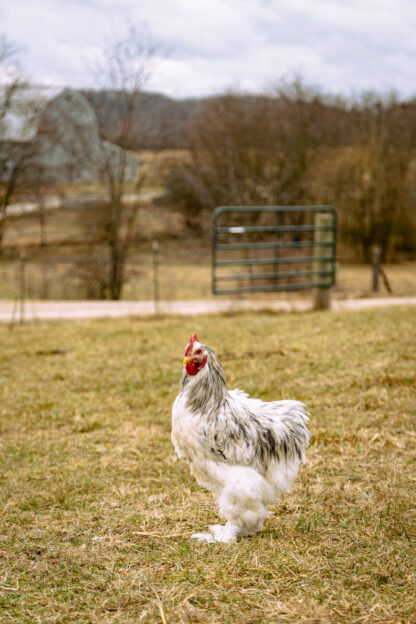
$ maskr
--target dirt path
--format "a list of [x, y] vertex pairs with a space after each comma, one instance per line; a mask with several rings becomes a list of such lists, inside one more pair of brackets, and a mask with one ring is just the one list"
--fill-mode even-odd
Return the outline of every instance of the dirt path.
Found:
[[[28, 301], [24, 303], [23, 316], [24, 321], [45, 320], [80, 319], [114, 317], [130, 315], [155, 315], [155, 306], [153, 301]], [[303, 311], [311, 308], [311, 301], [253, 300], [242, 300], [220, 299], [214, 300], [165, 301], [159, 302], [159, 314], [168, 314], [191, 315], [251, 310], [294, 311]], [[337, 300], [332, 301], [332, 310], [353, 310], [392, 305], [416, 305], [416, 297], [401, 297], [399, 298], [380, 298]], [[21, 320], [21, 312], [19, 304], [12, 301], [0, 301], [0, 322], [9, 322]]]

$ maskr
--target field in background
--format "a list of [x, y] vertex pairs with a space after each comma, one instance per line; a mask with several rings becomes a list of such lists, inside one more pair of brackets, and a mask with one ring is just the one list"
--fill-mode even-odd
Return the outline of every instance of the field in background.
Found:
[[[47, 210], [44, 224], [36, 213], [13, 217], [9, 221], [3, 244], [12, 251], [0, 260], [0, 299], [14, 299], [20, 295], [20, 267], [16, 257], [21, 249], [25, 253], [26, 297], [34, 299], [96, 299], [100, 297], [99, 286], [100, 278], [108, 271], [105, 248], [93, 244], [96, 233], [94, 222], [94, 204], [104, 191], [99, 185], [67, 185], [59, 189], [65, 196], [66, 208]], [[210, 241], [196, 238], [185, 228], [183, 216], [171, 206], [162, 206], [152, 201], [152, 194], [163, 192], [164, 175], [172, 162], [185, 162], [190, 155], [186, 150], [167, 150], [159, 152], [142, 152], [143, 162], [142, 168], [146, 177], [135, 236], [136, 240], [132, 245], [122, 298], [126, 300], [148, 300], [154, 297], [152, 242], [159, 241], [159, 298], [166, 300], [197, 299], [211, 298], [211, 274]], [[339, 252], [340, 263], [334, 296], [338, 298], [371, 296], [371, 267], [363, 265], [345, 264], [349, 258], [340, 247]], [[395, 296], [416, 296], [416, 261], [385, 266]], [[261, 294], [257, 297], [293, 299], [308, 297], [310, 293], [295, 293]], [[387, 294], [381, 282], [380, 294]]]
[[[25, 290], [27, 299], [99, 299], [97, 284], [105, 266], [102, 260], [103, 255], [95, 256], [87, 247], [69, 247], [26, 251], [25, 266]], [[209, 245], [206, 241], [194, 240], [165, 240], [159, 240], [158, 272], [159, 298], [163, 300], [213, 299], [211, 291], [211, 262]], [[154, 268], [151, 242], [142, 241], [132, 247], [126, 273], [127, 277], [122, 298], [126, 300], [151, 300], [154, 296]], [[371, 287], [372, 274], [370, 265], [358, 265], [340, 264], [337, 273], [337, 282], [333, 292], [333, 298], [358, 298], [372, 296]], [[388, 265], [384, 267], [393, 291], [393, 296], [416, 296], [416, 262]], [[15, 260], [11, 262], [0, 262], [0, 299], [13, 299], [19, 296], [20, 286], [20, 262]], [[310, 292], [261, 293], [253, 297], [265, 299], [297, 299], [311, 296]], [[380, 279], [380, 290], [377, 296], [390, 296]], [[250, 297], [240, 295], [239, 299]]]
[[[0, 621], [18, 623], [134, 624], [298, 622], [315, 623], [353, 622], [367, 624], [416, 622], [414, 591], [416, 581], [415, 480], [415, 374], [414, 309], [398, 308], [362, 312], [234, 315], [188, 319], [137, 319], [63, 324], [47, 323], [0, 329], [2, 360], [0, 371], [0, 434], [2, 532], [0, 539]], [[176, 460], [170, 440], [170, 411], [176, 392], [186, 338], [194, 330], [221, 355], [230, 388], [238, 386], [265, 399], [297, 398], [306, 402], [311, 413], [312, 438], [307, 465], [303, 467], [291, 495], [274, 508], [265, 532], [231, 545], [194, 543], [188, 535], [218, 521], [213, 498], [195, 483], [185, 463]]]

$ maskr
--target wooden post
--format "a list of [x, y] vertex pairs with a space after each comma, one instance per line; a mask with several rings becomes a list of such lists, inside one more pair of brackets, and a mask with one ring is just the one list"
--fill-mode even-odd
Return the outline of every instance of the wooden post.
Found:
[[[319, 271], [331, 270], [331, 263], [330, 259], [333, 252], [331, 246], [323, 243], [333, 242], [333, 230], [316, 229], [314, 239], [315, 243], [314, 250], [314, 255], [315, 259], [313, 265], [313, 270], [318, 273], [314, 278], [314, 282], [321, 284], [330, 281], [329, 276], [323, 275], [319, 275]], [[318, 286], [314, 288], [313, 294], [314, 310], [326, 310], [330, 309], [331, 300], [330, 299], [330, 285], [326, 286]], [[333, 215], [326, 213], [317, 213], [315, 217], [315, 226], [322, 227], [333, 226]], [[328, 257], [328, 261], [324, 259], [319, 259]]]
[[20, 253], [19, 274], [19, 321], [22, 325], [24, 322], [24, 314], [26, 283], [25, 267], [26, 261], [26, 256], [24, 252]]
[[153, 258], [153, 284], [154, 306], [154, 311], [155, 315], [159, 315], [159, 256], [158, 258], [159, 250], [159, 246], [157, 241], [154, 241], [152, 246]]
[[372, 292], [378, 292], [379, 288], [380, 263], [380, 257], [381, 249], [377, 245], [373, 245], [371, 249], [371, 253], [372, 275]]
[[383, 268], [380, 263], [381, 249], [375, 244], [371, 249], [372, 278], [372, 292], [379, 292], [379, 276], [381, 275], [384, 284], [388, 292], [391, 293], [393, 292], [390, 284], [386, 274]]

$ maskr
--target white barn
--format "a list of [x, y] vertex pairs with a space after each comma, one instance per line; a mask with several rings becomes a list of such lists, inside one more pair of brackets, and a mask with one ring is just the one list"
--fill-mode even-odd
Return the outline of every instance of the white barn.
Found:
[[136, 155], [100, 138], [97, 118], [91, 105], [80, 92], [67, 88], [63, 89], [22, 87], [13, 99], [13, 104], [0, 119], [0, 154], [9, 153], [9, 171], [13, 168], [14, 162], [22, 152], [28, 155], [31, 169], [49, 182], [64, 182], [87, 183], [102, 181], [110, 167], [116, 168], [122, 163], [124, 180], [133, 181], [137, 178], [140, 158]]

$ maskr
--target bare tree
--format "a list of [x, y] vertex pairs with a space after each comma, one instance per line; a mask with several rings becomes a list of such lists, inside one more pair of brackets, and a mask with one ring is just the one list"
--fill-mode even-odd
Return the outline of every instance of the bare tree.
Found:
[[231, 93], [210, 100], [195, 118], [190, 130], [191, 157], [189, 162], [182, 164], [171, 172], [167, 183], [173, 198], [182, 208], [189, 226], [195, 229], [201, 228], [201, 215], [219, 205], [252, 205], [295, 204], [307, 200], [307, 173], [316, 148], [321, 142], [328, 139], [321, 129], [322, 117], [327, 108], [319, 95], [305, 88], [298, 82], [282, 86], [276, 95], [253, 96]]
[[[18, 196], [22, 197], [31, 195], [35, 184], [39, 189], [46, 180], [45, 173], [37, 160], [43, 148], [38, 130], [38, 120], [44, 101], [39, 90], [30, 86], [24, 79], [16, 61], [18, 49], [3, 36], [0, 40], [0, 73], [3, 79], [0, 88], [0, 251], [2, 247], [5, 232], [10, 216], [12, 201]], [[39, 190], [34, 194], [40, 199]]]
[[[112, 299], [120, 299], [125, 278], [125, 270], [129, 247], [135, 230], [140, 205], [137, 196], [144, 182], [144, 172], [131, 171], [133, 165], [129, 159], [129, 151], [138, 145], [140, 128], [135, 104], [137, 95], [142, 89], [152, 72], [156, 49], [146, 28], [138, 30], [131, 26], [126, 36], [115, 42], [111, 42], [104, 48], [102, 58], [94, 68], [101, 87], [111, 90], [115, 95], [114, 102], [118, 109], [118, 124], [104, 137], [120, 148], [115, 150], [106, 141], [106, 149], [102, 151], [99, 167], [99, 174], [106, 191], [106, 200], [99, 215], [97, 225], [100, 232], [100, 238], [108, 249], [109, 257], [109, 272], [107, 280], [109, 295]], [[134, 197], [126, 202], [127, 191]]]
[[[46, 181], [49, 185], [55, 179], [70, 179], [71, 171], [83, 172], [87, 179], [101, 182], [105, 196], [98, 210], [91, 210], [90, 217], [95, 219], [93, 228], [97, 233], [97, 256], [103, 255], [100, 295], [119, 300], [121, 296], [129, 250], [136, 226], [139, 210], [138, 195], [144, 180], [143, 169], [138, 170], [139, 157], [130, 152], [139, 142], [140, 127], [137, 121], [136, 98], [152, 71], [155, 49], [147, 29], [137, 30], [130, 27], [125, 37], [107, 45], [95, 67], [97, 85], [108, 90], [116, 96], [114, 101], [118, 111], [118, 124], [106, 135], [100, 137], [97, 121], [93, 111], [81, 94], [66, 90], [50, 102], [44, 101], [42, 110], [35, 109], [31, 119], [22, 115], [34, 105], [25, 95], [27, 88], [20, 79], [15, 79], [1, 92], [0, 107], [0, 123], [5, 127], [12, 127], [17, 114], [28, 123], [27, 133], [34, 132], [33, 140], [20, 139], [16, 136], [10, 137], [3, 133], [0, 149], [0, 242], [4, 230], [11, 198], [22, 185], [24, 179], [39, 191], [44, 188], [32, 176], [43, 167]], [[5, 63], [16, 51], [3, 39], [0, 58]]]
[[416, 107], [411, 104], [400, 103], [394, 99], [384, 101], [374, 95], [368, 95], [349, 113], [353, 120], [352, 138], [350, 146], [343, 145], [341, 149], [322, 151], [317, 159], [312, 174], [311, 194], [317, 201], [336, 204], [339, 213], [341, 240], [351, 248], [357, 250], [362, 260], [369, 261], [372, 245], [380, 247], [383, 261], [394, 256], [397, 249], [411, 247], [416, 237], [416, 225], [412, 197], [415, 179], [413, 166], [416, 148]]
[[0, 88], [0, 250], [2, 245], [8, 214], [8, 210], [13, 196], [16, 191], [24, 169], [25, 164], [29, 155], [14, 138], [17, 132], [23, 133], [25, 128], [19, 128], [20, 117], [19, 113], [23, 113], [20, 98], [23, 85], [22, 81], [17, 74], [13, 63], [18, 50], [2, 35], [0, 41], [0, 70], [4, 83]]
[[381, 99], [377, 94], [364, 94], [357, 102], [324, 95], [296, 80], [282, 85], [273, 95], [255, 97], [242, 94], [230, 94], [211, 99], [194, 119], [189, 135], [191, 149], [189, 160], [172, 169], [167, 180], [171, 200], [182, 209], [188, 226], [198, 233], [206, 231], [209, 225], [208, 215], [217, 205], [284, 205], [308, 203], [332, 203], [339, 211], [341, 241], [367, 261], [371, 246], [376, 244], [382, 249], [382, 260], [397, 249], [412, 250], [416, 239], [416, 223], [414, 213], [416, 145], [416, 102], [399, 102], [395, 97]]

